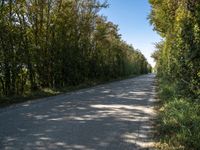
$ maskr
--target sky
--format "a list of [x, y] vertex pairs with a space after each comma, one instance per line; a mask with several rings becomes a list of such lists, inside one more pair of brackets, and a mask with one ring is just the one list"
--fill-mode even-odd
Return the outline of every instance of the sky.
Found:
[[[101, 10], [100, 14], [102, 14], [107, 17], [108, 21], [112, 21], [115, 24], [119, 25], [119, 32], [122, 36], [122, 39], [126, 41], [128, 44], [132, 44], [135, 49], [139, 49], [144, 55], [147, 59], [149, 63], [153, 66], [156, 65], [152, 57], [151, 59], [151, 54], [153, 53], [154, 49], [154, 42], [158, 42], [162, 39], [161, 38], [154, 30], [153, 32], [153, 28], [149, 23], [149, 22], [147, 18], [151, 10], [150, 3], [149, 5], [148, 0], [108, 0], [109, 6], [109, 8], [103, 9]], [[100, 0], [103, 1], [105, 0]]]

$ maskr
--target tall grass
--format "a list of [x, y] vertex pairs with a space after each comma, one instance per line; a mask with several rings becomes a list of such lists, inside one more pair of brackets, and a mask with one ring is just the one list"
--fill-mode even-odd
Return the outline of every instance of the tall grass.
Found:
[[156, 146], [160, 149], [165, 150], [200, 150], [200, 104], [196, 102], [189, 98], [183, 97], [180, 96], [176, 90], [177, 89], [175, 85], [176, 84], [170, 84], [164, 80], [160, 80], [159, 83], [159, 96], [161, 100], [161, 105], [159, 111], [158, 122], [158, 133], [160, 141], [158, 145]]

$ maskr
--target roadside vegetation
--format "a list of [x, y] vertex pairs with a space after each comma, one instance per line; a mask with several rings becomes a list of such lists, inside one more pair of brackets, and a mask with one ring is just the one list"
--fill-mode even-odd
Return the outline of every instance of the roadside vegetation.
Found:
[[[135, 75], [144, 74], [150, 72], [151, 68], [146, 59], [141, 52], [122, 40], [118, 30], [118, 26], [107, 20], [105, 16], [99, 15], [100, 10], [109, 7], [105, 1], [101, 3], [96, 0], [10, 0], [0, 0], [0, 99], [0, 103], [14, 103], [18, 101], [16, 97], [37, 97], [54, 94], [65, 89], [69, 90], [78, 87], [87, 86], [103, 82]], [[13, 97], [12, 100], [8, 98]]]
[[159, 142], [157, 145], [158, 148], [164, 150], [200, 150], [200, 73], [200, 5], [199, 1], [191, 0], [149, 0], [152, 6], [152, 10], [149, 19], [155, 30], [163, 37], [162, 41], [156, 44], [156, 50], [152, 56], [156, 61], [156, 67], [159, 86], [159, 96], [161, 105], [160, 106], [157, 124], [158, 124], [158, 136]]
[[156, 147], [162, 150], [199, 150], [200, 146], [199, 139], [200, 141], [200, 105], [198, 101], [197, 100], [186, 97], [181, 96], [177, 91], [177, 86], [171, 83], [170, 85], [167, 80], [163, 79], [159, 79], [159, 97], [161, 101], [159, 105], [157, 124], [157, 132], [158, 130], [157, 136], [158, 142], [156, 145]]

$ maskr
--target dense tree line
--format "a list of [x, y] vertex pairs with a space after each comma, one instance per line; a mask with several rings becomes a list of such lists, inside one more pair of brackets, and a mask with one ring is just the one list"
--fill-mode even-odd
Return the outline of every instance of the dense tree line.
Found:
[[140, 51], [135, 49], [122, 40], [118, 32], [118, 26], [108, 21], [105, 17], [98, 14], [101, 9], [108, 6], [106, 2], [102, 3], [96, 0], [0, 0], [0, 95], [21, 95], [28, 91], [36, 90], [43, 87], [56, 88], [61, 88], [71, 85], [75, 85], [86, 82], [89, 80], [106, 80], [126, 76], [133, 74], [141, 74], [149, 72], [150, 68], [145, 58]]
[[180, 95], [197, 98], [200, 94], [200, 1], [198, 0], [149, 0], [152, 6], [152, 11], [149, 17], [151, 22], [155, 28], [155, 29], [163, 38], [162, 42], [156, 44], [156, 50], [153, 56], [157, 62], [156, 68], [157, 66], [158, 76], [166, 78], [170, 82], [176, 84]]

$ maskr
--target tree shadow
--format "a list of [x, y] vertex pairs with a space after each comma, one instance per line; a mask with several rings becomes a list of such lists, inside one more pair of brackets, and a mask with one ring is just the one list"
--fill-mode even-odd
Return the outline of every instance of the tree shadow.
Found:
[[152, 124], [155, 114], [153, 110], [155, 91], [154, 78], [153, 74], [132, 79], [112, 83], [105, 85], [97, 86], [91, 89], [86, 89], [50, 98], [50, 100], [31, 103], [27, 103], [21, 104], [14, 109], [5, 111], [6, 112], [0, 114], [0, 149], [9, 149], [13, 150], [20, 149], [31, 149], [44, 150], [48, 149], [91, 150], [134, 150], [147, 149], [153, 147], [153, 129]]

